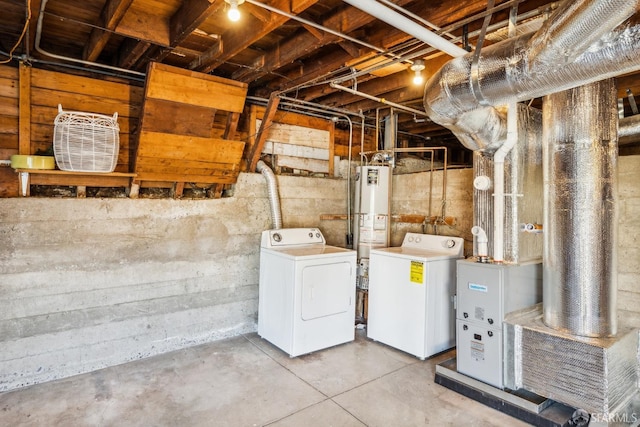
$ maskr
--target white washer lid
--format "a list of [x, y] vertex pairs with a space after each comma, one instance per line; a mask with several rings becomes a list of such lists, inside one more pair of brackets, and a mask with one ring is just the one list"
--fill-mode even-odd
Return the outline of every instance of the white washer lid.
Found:
[[308, 245], [306, 246], [283, 247], [275, 248], [262, 248], [262, 251], [266, 251], [270, 253], [285, 257], [296, 259], [309, 258], [317, 258], [328, 257], [343, 256], [347, 257], [352, 256], [355, 258], [356, 254], [356, 250], [347, 249], [339, 247], [327, 245]]
[[448, 252], [429, 250], [422, 249], [411, 247], [390, 247], [384, 248], [371, 249], [370, 254], [375, 254], [394, 257], [412, 259], [421, 258], [427, 261], [431, 261], [463, 258], [459, 254]]

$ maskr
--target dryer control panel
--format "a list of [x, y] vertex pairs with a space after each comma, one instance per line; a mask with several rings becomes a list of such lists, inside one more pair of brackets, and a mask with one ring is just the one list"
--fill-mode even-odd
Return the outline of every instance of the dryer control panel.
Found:
[[307, 245], [325, 245], [326, 243], [324, 236], [318, 228], [290, 228], [286, 229], [279, 229], [262, 231], [261, 247], [265, 248], [282, 247], [287, 247]]

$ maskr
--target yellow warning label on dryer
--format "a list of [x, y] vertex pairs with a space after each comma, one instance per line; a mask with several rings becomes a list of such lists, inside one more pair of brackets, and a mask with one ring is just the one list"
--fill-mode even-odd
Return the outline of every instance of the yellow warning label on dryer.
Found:
[[411, 261], [410, 274], [410, 281], [414, 283], [422, 284], [424, 280], [424, 263], [417, 261]]

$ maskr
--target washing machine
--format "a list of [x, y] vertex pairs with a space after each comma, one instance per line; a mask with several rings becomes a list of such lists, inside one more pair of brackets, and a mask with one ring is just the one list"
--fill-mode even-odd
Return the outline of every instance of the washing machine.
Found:
[[258, 334], [293, 357], [319, 350], [354, 340], [356, 263], [356, 251], [328, 245], [318, 228], [290, 228], [263, 231], [261, 238], [259, 289]]
[[455, 346], [455, 320], [456, 260], [463, 257], [463, 238], [413, 233], [407, 233], [400, 247], [372, 249], [370, 255], [369, 294], [367, 337], [423, 359], [451, 348]]

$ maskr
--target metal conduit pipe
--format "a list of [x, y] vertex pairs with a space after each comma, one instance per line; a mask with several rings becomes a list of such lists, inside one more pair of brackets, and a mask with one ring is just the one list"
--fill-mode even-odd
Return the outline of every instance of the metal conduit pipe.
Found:
[[417, 115], [426, 116], [426, 112], [422, 111], [386, 100], [387, 99], [377, 97], [343, 86], [333, 82], [329, 84], [333, 88], [337, 89], [356, 95], [360, 96], [364, 98], [379, 102], [404, 111], [412, 113]]
[[267, 183], [268, 196], [270, 204], [272, 223], [272, 229], [282, 229], [282, 218], [277, 181], [275, 175], [271, 168], [263, 161], [259, 159], [255, 169], [263, 175]]
[[[429, 216], [431, 216], [432, 208], [431, 210], [432, 202], [431, 194], [432, 192], [433, 165], [435, 150], [443, 150], [443, 169], [442, 192], [443, 201], [446, 202], [447, 196], [447, 175], [448, 155], [448, 151], [447, 147], [441, 146], [436, 146], [434, 147], [423, 147], [401, 148], [394, 148], [393, 150], [394, 154], [397, 153], [429, 152], [431, 155], [431, 166], [430, 189], [429, 203], [428, 208]], [[445, 214], [443, 209], [442, 214], [443, 220], [445, 215]]]
[[[474, 93], [471, 76], [472, 54], [457, 58], [444, 65], [426, 84], [424, 96], [425, 109], [432, 120], [450, 129], [466, 147], [472, 150], [495, 151], [505, 139], [506, 129], [504, 112], [494, 107], [512, 102], [524, 101], [623, 74], [640, 70], [640, 61], [636, 60], [640, 52], [640, 24], [618, 27], [622, 16], [630, 17], [640, 4], [640, 0], [625, 1], [623, 6], [614, 0], [588, 0], [581, 3], [592, 15], [581, 14], [579, 23], [590, 18], [597, 23], [598, 42], [592, 45], [571, 63], [565, 63], [561, 57], [555, 64], [538, 61], [532, 56], [531, 47], [536, 45], [535, 37], [548, 32], [540, 31], [500, 42], [483, 49], [479, 61], [479, 85], [481, 95]], [[549, 19], [553, 21], [555, 16], [560, 15], [573, 3], [565, 0]], [[612, 9], [610, 13], [589, 6], [593, 2]], [[564, 28], [572, 28], [569, 16]], [[546, 28], [554, 28], [550, 23]]]

